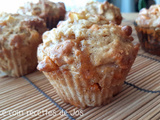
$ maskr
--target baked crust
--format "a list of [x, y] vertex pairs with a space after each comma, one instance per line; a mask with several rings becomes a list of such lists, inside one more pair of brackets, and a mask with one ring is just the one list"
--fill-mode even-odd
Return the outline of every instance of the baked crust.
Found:
[[4, 13], [0, 14], [0, 64], [0, 76], [9, 76], [18, 77], [31, 72], [34, 70], [37, 64], [36, 54], [38, 43], [39, 45], [42, 41], [41, 34], [42, 36], [43, 32], [47, 30], [46, 25], [44, 21], [38, 17], [28, 16], [24, 16], [17, 14], [13, 14]]
[[69, 20], [59, 25], [58, 28], [48, 31], [43, 34], [43, 43], [38, 48], [38, 59], [39, 63], [37, 68], [44, 73], [56, 90], [59, 95], [64, 101], [76, 106], [80, 107], [93, 106], [97, 106], [102, 105], [108, 103], [115, 94], [119, 92], [124, 81], [136, 57], [138, 51], [139, 45], [135, 45], [132, 43], [133, 39], [131, 35], [132, 31], [132, 28], [128, 26], [119, 26], [115, 24], [109, 24], [101, 25], [101, 21], [99, 24], [95, 24], [96, 18], [90, 21], [91, 17], [86, 18], [76, 13], [72, 13]]
[[135, 20], [138, 26], [145, 27], [160, 27], [160, 21], [159, 23], [160, 19], [160, 5], [153, 5], [148, 9], [144, 8], [140, 11], [138, 16], [136, 20]]

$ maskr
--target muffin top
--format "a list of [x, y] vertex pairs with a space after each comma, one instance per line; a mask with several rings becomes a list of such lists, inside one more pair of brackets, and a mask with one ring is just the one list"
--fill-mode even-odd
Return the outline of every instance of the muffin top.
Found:
[[56, 26], [60, 26], [64, 24], [80, 24], [82, 28], [83, 27], [90, 27], [91, 25], [96, 24], [100, 25], [112, 23], [112, 21], [110, 21], [103, 17], [99, 15], [97, 15], [85, 14], [85, 12], [79, 13], [74, 12], [70, 12], [68, 15], [68, 19], [64, 21], [60, 21], [58, 25]]
[[44, 18], [42, 17], [49, 16], [58, 16], [62, 14], [62, 11], [65, 15], [66, 10], [65, 12], [65, 8], [64, 3], [60, 2], [56, 3], [46, 0], [39, 0], [39, 2], [37, 3], [27, 2], [24, 6], [19, 8], [18, 13], [20, 14], [33, 15], [38, 16]]
[[120, 9], [112, 4], [111, 4], [108, 2], [101, 3], [99, 2], [95, 2], [93, 1], [88, 3], [83, 7], [85, 8], [83, 8], [79, 11], [77, 12], [81, 12], [81, 11], [86, 13], [87, 14], [96, 15], [100, 15], [113, 22], [117, 24], [121, 24], [122, 17], [120, 11]]
[[132, 28], [128, 26], [119, 26], [115, 24], [107, 24], [103, 25], [95, 24], [93, 20], [89, 21], [82, 17], [78, 16], [77, 17], [75, 13], [72, 17], [73, 22], [64, 22], [58, 26], [58, 27], [44, 33], [43, 36], [43, 44], [40, 45], [38, 49], [38, 59], [39, 63], [37, 68], [41, 71], [49, 72], [60, 69], [65, 70], [69, 69], [74, 72], [82, 71], [85, 77], [89, 76], [93, 73], [86, 71], [98, 66], [105, 65], [112, 65], [126, 69], [128, 64], [132, 63], [136, 54], [138, 49], [138, 45], [132, 45], [133, 37], [131, 36]]
[[148, 9], [144, 8], [140, 11], [137, 19], [135, 20], [137, 24], [138, 25], [142, 27], [160, 27], [160, 21], [159, 23], [160, 19], [160, 5], [153, 5]]
[[44, 21], [38, 17], [34, 16], [24, 16], [17, 14], [2, 13], [1, 15], [0, 13], [0, 48], [1, 50], [2, 46], [7, 49], [9, 49], [11, 47], [17, 48], [23, 46], [21, 45], [26, 45], [30, 43], [30, 37], [39, 37], [41, 36], [43, 32], [47, 30], [46, 25]]

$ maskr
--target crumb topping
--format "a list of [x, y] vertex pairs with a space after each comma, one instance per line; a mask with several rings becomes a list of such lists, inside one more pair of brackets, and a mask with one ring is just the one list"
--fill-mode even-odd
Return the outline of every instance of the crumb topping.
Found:
[[[43, 35], [43, 44], [40, 45], [38, 54], [39, 62], [38, 69], [41, 71], [47, 71], [51, 72], [49, 67], [48, 66], [45, 70], [42, 66], [42, 62], [44, 67], [44, 59], [48, 58], [48, 59], [52, 60], [52, 62], [58, 66], [57, 69], [61, 68], [66, 69], [73, 69], [71, 70], [75, 72], [78, 70], [77, 67], [80, 69], [86, 69], [86, 72], [83, 74], [94, 74], [94, 67], [109, 64], [107, 65], [114, 64], [121, 68], [126, 69], [128, 65], [134, 61], [133, 56], [134, 58], [137, 53], [138, 47], [138, 45], [134, 45], [132, 44], [133, 38], [131, 35], [132, 31], [132, 28], [128, 26], [120, 26], [110, 23], [112, 24], [107, 24], [103, 25], [94, 23], [95, 21], [94, 20], [90, 21], [89, 21], [87, 17], [77, 16], [78, 14], [72, 13], [74, 14], [70, 16], [71, 18], [70, 22], [65, 22], [59, 25], [58, 28], [55, 28], [50, 31], [45, 32]], [[88, 69], [92, 69], [93, 71], [88, 73], [87, 71]], [[91, 75], [86, 75], [89, 76]]]

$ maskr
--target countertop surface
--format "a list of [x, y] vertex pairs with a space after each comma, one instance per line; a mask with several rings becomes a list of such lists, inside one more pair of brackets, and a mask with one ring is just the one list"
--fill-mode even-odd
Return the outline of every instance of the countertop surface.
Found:
[[[153, 55], [147, 53], [140, 49], [138, 53], [137, 57], [129, 73], [124, 85], [123, 84], [123, 89], [119, 94], [114, 97], [112, 102], [104, 106], [83, 109], [77, 108], [69, 104], [64, 103], [58, 96], [53, 88], [45, 77], [41, 72], [37, 71], [23, 77], [17, 78], [8, 77], [0, 78], [0, 119], [8, 120], [13, 119], [13, 120], [20, 119], [22, 120], [27, 119], [33, 119], [37, 120], [42, 119], [42, 120], [51, 119], [51, 120], [58, 119], [69, 119], [72, 115], [72, 119], [96, 119], [103, 120], [101, 119], [119, 120], [123, 119], [128, 120], [138, 120], [136, 119], [146, 120], [150, 119], [155, 120], [160, 119], [160, 92], [154, 92], [156, 91], [160, 91], [160, 57]], [[133, 30], [132, 34], [135, 40], [133, 41], [137, 44], [138, 40], [133, 24], [133, 22], [138, 14], [136, 13], [131, 13], [129, 14], [122, 14], [123, 18], [122, 25], [128, 25], [132, 26]], [[69, 113], [66, 116], [65, 112]]]

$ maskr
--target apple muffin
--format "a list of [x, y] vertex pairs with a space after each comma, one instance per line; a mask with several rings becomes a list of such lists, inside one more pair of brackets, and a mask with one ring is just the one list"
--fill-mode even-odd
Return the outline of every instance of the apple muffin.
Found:
[[28, 2], [23, 5], [25, 6], [23, 6], [18, 9], [18, 13], [24, 15], [38, 16], [39, 17], [45, 20], [46, 24], [49, 29], [51, 29], [57, 25], [60, 20], [64, 20], [65, 14], [66, 12], [64, 3], [60, 2], [54, 3], [56, 2], [52, 2], [48, 0], [39, 0], [39, 2], [38, 3]]
[[[85, 6], [77, 10], [71, 11], [74, 12], [83, 13], [93, 15], [98, 15], [102, 17], [104, 17], [108, 20], [114, 23], [119, 25], [120, 23], [121, 25], [122, 17], [122, 16], [120, 12], [120, 9], [112, 4], [108, 2], [107, 1], [103, 3], [99, 2], [97, 2], [91, 1], [93, 2], [88, 2]], [[66, 15], [66, 19], [67, 19], [69, 12]]]
[[18, 77], [29, 73], [35, 70], [37, 65], [37, 56], [36, 58], [38, 44], [39, 45], [42, 41], [42, 36], [43, 32], [47, 30], [46, 25], [43, 19], [38, 18], [40, 17], [32, 16], [24, 16], [17, 14], [2, 13], [1, 15], [0, 13], [0, 76], [7, 76]]
[[43, 36], [43, 43], [39, 45], [37, 54], [38, 58], [38, 64], [37, 69], [43, 72], [53, 86], [60, 98], [66, 102], [79, 107], [83, 108], [91, 106], [97, 106], [104, 105], [108, 103], [112, 100], [113, 96], [120, 92], [123, 84], [130, 69], [136, 57], [139, 48], [138, 44], [134, 45], [132, 42], [133, 38], [131, 35], [133, 29], [129, 26], [121, 26], [111, 23], [106, 24], [102, 24], [98, 19], [91, 19], [91, 17], [81, 16], [81, 14], [74, 13], [69, 16], [70, 20], [63, 22], [58, 27], [44, 33]]
[[137, 32], [138, 37], [141, 45], [142, 49], [149, 53], [160, 56], [160, 36], [159, 38], [160, 34], [160, 21], [159, 23], [160, 17], [160, 5], [153, 5], [148, 9], [144, 8], [140, 11], [138, 16], [136, 20], [135, 21], [135, 28]]

